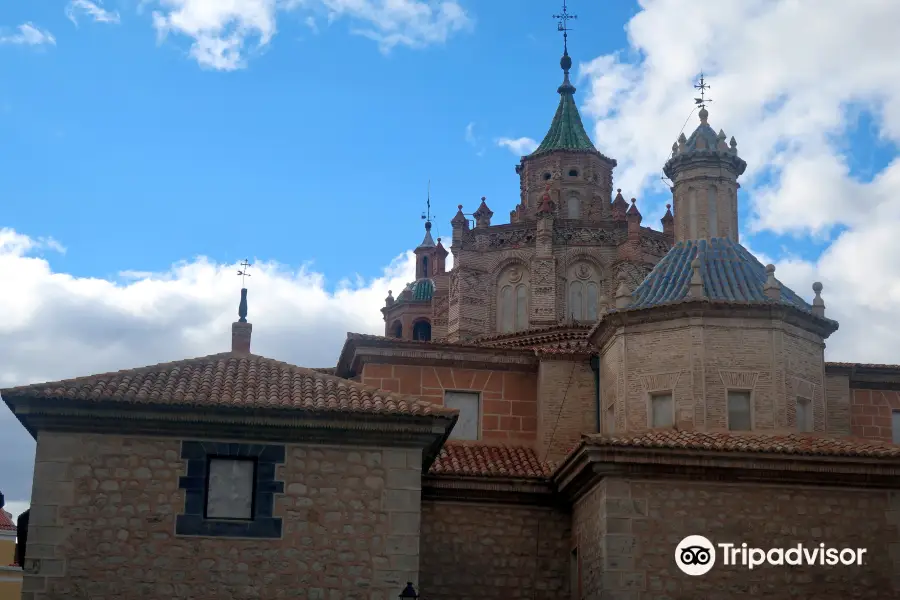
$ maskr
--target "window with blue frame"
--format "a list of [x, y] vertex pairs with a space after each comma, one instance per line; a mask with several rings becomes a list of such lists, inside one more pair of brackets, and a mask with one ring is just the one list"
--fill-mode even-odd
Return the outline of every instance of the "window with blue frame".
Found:
[[280, 538], [282, 534], [282, 519], [273, 516], [275, 494], [284, 493], [284, 483], [275, 479], [276, 465], [285, 463], [285, 447], [281, 445], [248, 444], [228, 442], [182, 441], [182, 457], [187, 463], [187, 474], [179, 479], [179, 487], [185, 491], [185, 509], [176, 519], [176, 535], [192, 536], [254, 538]]

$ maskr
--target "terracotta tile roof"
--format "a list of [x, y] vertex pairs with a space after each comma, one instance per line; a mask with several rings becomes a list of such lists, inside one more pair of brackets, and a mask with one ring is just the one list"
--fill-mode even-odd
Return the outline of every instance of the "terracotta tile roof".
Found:
[[900, 371], [900, 364], [888, 364], [866, 363], [833, 362], [825, 362], [826, 367], [846, 367], [868, 369], [891, 370], [896, 370]]
[[562, 324], [532, 329], [513, 333], [491, 334], [480, 336], [473, 341], [478, 345], [498, 348], [507, 347], [511, 348], [520, 347], [532, 348], [538, 346], [573, 340], [586, 340], [588, 331], [592, 328], [590, 324]]
[[548, 462], [541, 462], [533, 449], [526, 447], [486, 444], [482, 442], [447, 441], [429, 470], [429, 474], [486, 477], [505, 477], [535, 479], [547, 479], [553, 470], [553, 465]]
[[327, 374], [250, 354], [221, 353], [209, 356], [49, 383], [34, 384], [0, 391], [7, 402], [20, 398], [29, 399], [55, 399], [116, 402], [146, 405], [177, 405], [199, 407], [255, 408], [308, 411], [314, 413], [350, 413], [406, 415], [454, 415], [456, 411], [410, 396], [385, 391]]
[[4, 511], [5, 510], [0, 509], [0, 531], [11, 531], [15, 532], [17, 529], [16, 525], [12, 518], [11, 514]]
[[584, 436], [585, 444], [595, 446], [632, 447], [701, 450], [822, 456], [835, 456], [869, 458], [900, 458], [900, 445], [855, 438], [827, 438], [815, 435], [711, 432], [692, 432], [667, 429], [649, 431], [632, 435], [606, 436], [597, 434]]

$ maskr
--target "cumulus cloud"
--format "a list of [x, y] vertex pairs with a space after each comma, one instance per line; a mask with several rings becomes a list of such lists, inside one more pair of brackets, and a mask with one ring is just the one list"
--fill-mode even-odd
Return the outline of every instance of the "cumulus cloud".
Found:
[[102, 6], [102, 0], [98, 0], [96, 3], [89, 0], [72, 0], [66, 7], [66, 16], [77, 26], [79, 16], [85, 16], [91, 19], [95, 22], [101, 23], [116, 24], [120, 23], [120, 17], [118, 12], [105, 10]]
[[47, 30], [38, 28], [33, 23], [30, 22], [19, 25], [16, 29], [16, 33], [6, 34], [0, 33], [0, 44], [25, 45], [31, 46], [52, 45], [56, 45], [55, 37]]
[[159, 40], [164, 40], [170, 32], [192, 39], [190, 55], [202, 66], [218, 70], [230, 71], [244, 67], [248, 53], [261, 50], [268, 46], [277, 31], [277, 16], [279, 12], [307, 12], [306, 25], [317, 32], [317, 26], [313, 15], [324, 15], [329, 23], [339, 19], [349, 20], [352, 33], [374, 40], [381, 51], [386, 53], [398, 46], [416, 48], [443, 43], [452, 35], [472, 27], [472, 20], [458, 3], [452, 0], [235, 0], [227, 2], [216, 0], [146, 0], [153, 7], [152, 20]]
[[[0, 229], [0, 273], [4, 273], [4, 289], [14, 291], [0, 296], [0, 388], [142, 366], [230, 350], [230, 323], [236, 320], [240, 286], [236, 265], [219, 264], [206, 258], [180, 263], [161, 273], [126, 273], [115, 279], [77, 277], [52, 270], [50, 258], [61, 247], [52, 239], [37, 240], [8, 229]], [[295, 269], [270, 261], [259, 261], [251, 267], [252, 277], [249, 281], [249, 319], [254, 325], [252, 347], [255, 353], [301, 365], [315, 367], [334, 366], [348, 330], [379, 334], [385, 331], [380, 310], [389, 289], [397, 294], [415, 274], [413, 253], [404, 251], [377, 278], [366, 280], [350, 275], [332, 287], [321, 274], [305, 266]], [[0, 438], [6, 442], [0, 457], [3, 491], [9, 501], [28, 501], [34, 448], [30, 437], [4, 406], [0, 410]]]
[[527, 137], [511, 138], [502, 137], [497, 140], [497, 144], [508, 149], [517, 156], [522, 156], [527, 155], [534, 151], [539, 146], [538, 142], [531, 138]]
[[660, 209], [667, 191], [659, 176], [686, 119], [685, 133], [689, 135], [697, 123], [696, 113], [691, 114], [694, 80], [702, 68], [711, 84], [710, 125], [737, 139], [739, 153], [749, 164], [742, 181], [752, 216], [743, 226], [750, 235], [766, 232], [830, 244], [816, 261], [787, 255], [776, 261], [779, 279], [810, 299], [812, 281], [822, 280], [829, 315], [841, 321], [841, 330], [829, 341], [829, 357], [835, 360], [900, 363], [900, 332], [890, 325], [900, 320], [900, 262], [893, 260], [900, 248], [900, 194], [900, 157], [867, 178], [852, 175], [849, 140], [861, 111], [873, 115], [879, 141], [896, 149], [900, 142], [900, 61], [900, 40], [893, 26], [900, 21], [900, 4], [868, 0], [853, 3], [813, 0], [729, 0], [717, 3], [716, 10], [698, 11], [691, 0], [643, 0], [641, 10], [626, 26], [630, 47], [580, 64], [583, 113], [595, 120], [594, 137], [600, 149], [618, 160], [616, 182], [630, 195], [656, 194]]

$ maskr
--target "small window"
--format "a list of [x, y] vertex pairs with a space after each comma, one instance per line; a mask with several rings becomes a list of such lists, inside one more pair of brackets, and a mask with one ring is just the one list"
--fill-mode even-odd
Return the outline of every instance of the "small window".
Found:
[[892, 413], [892, 440], [894, 444], [900, 444], [900, 410], [894, 410]]
[[552, 176], [550, 172], [546, 172], [545, 174], [544, 172], [543, 178], [546, 182], [546, 180], [550, 180]]
[[571, 589], [571, 595], [574, 600], [581, 600], [581, 587], [580, 568], [577, 548], [572, 550], [571, 555], [570, 573]]
[[207, 487], [207, 499], [205, 517], [211, 519], [235, 519], [252, 520], [253, 514], [256, 461], [248, 459], [218, 458], [210, 458], [209, 463]]
[[747, 431], [751, 430], [751, 393], [748, 391], [729, 391], [727, 399], [728, 405], [728, 429], [734, 431]]
[[578, 176], [578, 172], [577, 169], [570, 169], [568, 173], [569, 177], [576, 177]]
[[650, 399], [651, 403], [651, 428], [671, 427], [674, 425], [674, 410], [672, 393], [661, 393], [657, 394], [653, 394]]
[[796, 423], [798, 431], [806, 433], [813, 432], [814, 428], [812, 406], [812, 402], [806, 398], [799, 398], [798, 396], [796, 404]]
[[446, 407], [459, 410], [459, 418], [450, 435], [450, 439], [479, 440], [479, 421], [480, 409], [479, 394], [474, 392], [464, 392], [446, 391], [444, 399], [444, 403]]

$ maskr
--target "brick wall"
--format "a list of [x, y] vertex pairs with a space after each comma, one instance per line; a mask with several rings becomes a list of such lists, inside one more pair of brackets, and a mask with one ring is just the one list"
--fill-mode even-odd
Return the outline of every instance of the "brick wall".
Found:
[[425, 501], [422, 508], [421, 569], [421, 596], [428, 600], [515, 600], [569, 600], [569, 561], [571, 537], [569, 529], [569, 516], [549, 509], [487, 504]]
[[331, 600], [396, 598], [407, 579], [417, 582], [420, 517], [421, 451], [287, 445], [284, 464], [276, 469], [276, 479], [284, 482], [284, 494], [275, 494], [274, 516], [283, 518], [282, 539], [246, 539], [174, 536], [176, 515], [185, 511], [184, 491], [179, 489], [179, 475], [186, 475], [179, 440], [102, 435], [41, 433], [38, 438], [26, 566], [38, 567], [38, 574], [25, 576], [23, 600], [155, 599], [292, 598]]
[[481, 394], [481, 416], [482, 436], [483, 440], [512, 441], [534, 441], [537, 429], [537, 374], [502, 371], [478, 370], [443, 367], [386, 365], [387, 364], [365, 364], [362, 373], [362, 383], [386, 390], [415, 395], [436, 404], [443, 404], [444, 391], [475, 391]]
[[851, 389], [851, 413], [850, 418], [852, 435], [872, 439], [887, 441], [892, 441], [892, 411], [900, 409], [900, 392], [889, 390]]
[[[611, 597], [632, 600], [659, 600], [663, 598], [702, 598], [714, 600], [737, 598], [808, 599], [834, 600], [855, 599], [885, 600], [900, 594], [900, 544], [900, 493], [875, 490], [849, 490], [665, 481], [636, 481], [608, 478], [575, 506], [573, 520], [576, 544], [582, 557], [594, 557], [601, 562], [582, 566], [582, 584], [586, 599]], [[760, 567], [751, 571], [721, 564], [721, 552], [714, 567], [707, 575], [692, 577], [682, 574], [674, 562], [674, 549], [684, 536], [702, 534], [714, 543], [729, 542], [767, 549], [794, 545], [867, 548], [866, 561], [862, 566], [822, 566]]]
[[596, 387], [594, 375], [588, 359], [578, 361], [542, 360], [539, 366], [538, 383], [538, 425], [536, 450], [540, 457], [555, 461], [564, 457], [580, 440], [582, 434], [596, 432]]
[[851, 435], [851, 396], [849, 376], [842, 374], [830, 374], [826, 372], [826, 382], [825, 386], [827, 433], [838, 435]]

